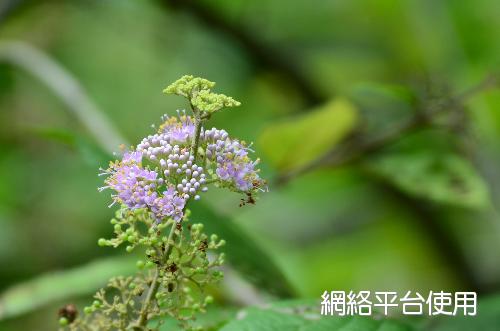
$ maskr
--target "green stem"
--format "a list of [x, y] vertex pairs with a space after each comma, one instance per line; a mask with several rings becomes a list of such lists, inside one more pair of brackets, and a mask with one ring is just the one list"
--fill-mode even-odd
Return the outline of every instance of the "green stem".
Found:
[[[138, 330], [143, 330], [147, 324], [148, 320], [148, 313], [150, 306], [153, 301], [160, 286], [159, 277], [160, 269], [165, 262], [167, 262], [173, 248], [173, 244], [177, 238], [176, 231], [176, 225], [175, 222], [172, 226], [162, 258], [162, 263], [156, 266], [155, 273], [153, 277], [153, 280], [141, 310], [139, 318], [135, 327], [134, 328]], [[192, 142], [191, 151], [194, 157], [194, 162], [196, 163], [198, 154], [199, 140], [201, 132], [202, 121], [197, 112], [195, 112], [195, 135]], [[185, 206], [183, 212], [186, 208]]]
[[[143, 304], [139, 318], [136, 325], [136, 329], [141, 330], [147, 325], [148, 319], [148, 314], [149, 308], [156, 295], [157, 292], [160, 286], [160, 283], [158, 279], [161, 265], [157, 265], [155, 271], [152, 282], [145, 300]], [[163, 257], [163, 261], [161, 262], [166, 262], [172, 250], [173, 245], [171, 243], [176, 240], [175, 230], [177, 224], [173, 223], [170, 232]]]
[[141, 330], [147, 325], [148, 319], [148, 311], [151, 303], [157, 292], [159, 288], [160, 282], [158, 281], [159, 273], [159, 266], [157, 266], [154, 274], [152, 283], [150, 287], [146, 298], [142, 307], [140, 315], [138, 320], [135, 329]]
[[195, 162], [196, 163], [197, 158], [198, 154], [198, 150], [200, 135], [201, 134], [202, 122], [198, 115], [194, 116], [195, 122], [195, 136], [194, 136], [191, 148], [191, 153], [193, 154]]

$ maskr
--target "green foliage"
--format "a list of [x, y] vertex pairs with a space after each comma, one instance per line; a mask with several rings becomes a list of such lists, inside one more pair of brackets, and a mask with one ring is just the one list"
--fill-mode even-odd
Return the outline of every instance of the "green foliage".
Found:
[[289, 171], [305, 165], [319, 157], [331, 149], [347, 135], [353, 130], [357, 123], [357, 112], [353, 105], [346, 100], [342, 99], [335, 99], [322, 106], [296, 118], [273, 124], [267, 127], [260, 136], [258, 142], [261, 149], [264, 153], [267, 161], [271, 163], [278, 169], [282, 171]]
[[372, 171], [390, 181], [406, 192], [420, 198], [451, 205], [472, 208], [484, 208], [490, 205], [489, 193], [485, 183], [468, 161], [461, 157], [449, 153], [441, 154], [430, 152], [421, 152], [417, 153], [381, 156], [367, 164]]
[[496, 295], [480, 299], [478, 303], [477, 316], [472, 317], [470, 316], [454, 316], [438, 317], [437, 320], [433, 320], [429, 321], [429, 327], [423, 328], [433, 331], [470, 331], [474, 330], [489, 331], [497, 331], [500, 324], [500, 296]]
[[[200, 327], [205, 331], [212, 331], [219, 330], [222, 326], [226, 324], [233, 319], [234, 319], [237, 311], [235, 308], [225, 307], [220, 307], [214, 306], [205, 313], [201, 314], [197, 317], [196, 324]], [[160, 331], [179, 331], [183, 329], [180, 326], [172, 320], [166, 320], [160, 328]]]
[[82, 157], [82, 161], [93, 168], [105, 163], [109, 160], [109, 154], [93, 141], [82, 135], [72, 131], [55, 128], [51, 128], [35, 127], [28, 130], [42, 139], [60, 143], [69, 147], [78, 153]]
[[[146, 270], [132, 277], [117, 276], [111, 279], [106, 288], [99, 290], [95, 296], [96, 302], [84, 310], [87, 315], [70, 324], [71, 331], [87, 327], [97, 330], [109, 330], [131, 328], [141, 328], [140, 319], [155, 320], [158, 328], [163, 322], [165, 317], [174, 317], [185, 329], [189, 329], [197, 313], [206, 311], [206, 306], [212, 302], [213, 298], [205, 294], [205, 289], [208, 285], [217, 283], [222, 277], [222, 272], [214, 269], [224, 264], [224, 253], [217, 255], [212, 253], [226, 243], [215, 235], [208, 236], [202, 232], [203, 224], [188, 224], [188, 210], [181, 224], [171, 220], [159, 224], [146, 209], [133, 210], [122, 208], [116, 212], [116, 217], [110, 221], [114, 227], [115, 237], [108, 240], [102, 238], [98, 240], [98, 245], [117, 247], [125, 243], [127, 252], [141, 246], [146, 248], [147, 263], [138, 260], [137, 267]], [[148, 296], [152, 288], [156, 288], [152, 298]], [[209, 261], [208, 252], [213, 255]], [[149, 290], [147, 298], [142, 297]]]
[[255, 307], [246, 309], [239, 313], [237, 318], [220, 329], [220, 331], [240, 331], [244, 330], [275, 331], [287, 330], [294, 331], [382, 331], [411, 331], [412, 328], [402, 323], [387, 319], [375, 319], [368, 317], [353, 316], [349, 317], [323, 316], [319, 315], [320, 308], [317, 303], [305, 302], [295, 302], [294, 301], [277, 303], [261, 308]]
[[227, 242], [226, 250], [231, 253], [227, 255], [228, 262], [244, 277], [261, 289], [277, 295], [281, 297], [290, 297], [294, 295], [295, 291], [291, 286], [283, 272], [267, 252], [246, 233], [243, 228], [230, 218], [214, 211], [215, 210], [203, 202], [200, 201], [191, 207], [195, 215], [203, 215], [195, 218], [204, 223], [209, 232], [216, 233], [225, 238]]
[[0, 298], [0, 320], [7, 318], [14, 317], [33, 310], [41, 306], [52, 302], [90, 293], [105, 283], [105, 281], [115, 274], [132, 274], [134, 269], [132, 265], [133, 261], [130, 257], [120, 258], [108, 258], [97, 260], [86, 265], [69, 270], [49, 273], [17, 285], [3, 292]]

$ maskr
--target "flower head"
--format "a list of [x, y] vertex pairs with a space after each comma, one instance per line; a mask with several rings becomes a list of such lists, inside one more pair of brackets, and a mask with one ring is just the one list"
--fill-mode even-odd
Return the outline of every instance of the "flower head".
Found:
[[163, 122], [156, 133], [146, 137], [134, 148], [124, 153], [122, 159], [111, 163], [108, 169], [103, 172], [107, 177], [103, 189], [111, 189], [113, 200], [131, 209], [146, 208], [160, 221], [169, 217], [179, 222], [183, 217], [188, 201], [201, 199], [199, 193], [207, 191], [208, 182], [248, 195], [264, 187], [265, 183], [259, 176], [256, 167], [259, 160], [253, 160], [248, 156], [252, 151], [244, 142], [230, 138], [226, 131], [214, 128], [207, 130], [201, 129], [196, 152], [195, 154], [192, 146], [195, 136], [195, 119], [183, 111], [174, 116], [162, 116]]

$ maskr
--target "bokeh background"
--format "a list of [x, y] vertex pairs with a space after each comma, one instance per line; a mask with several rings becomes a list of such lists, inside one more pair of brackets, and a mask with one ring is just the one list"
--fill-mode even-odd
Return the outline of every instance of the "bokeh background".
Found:
[[[256, 205], [239, 206], [241, 196], [211, 190], [196, 211], [211, 229], [226, 237], [230, 272], [236, 280], [216, 292], [218, 304], [229, 307], [281, 298], [319, 298], [324, 290], [474, 291], [490, 302], [500, 290], [500, 174], [500, 94], [496, 77], [500, 56], [500, 3], [494, 1], [366, 0], [299, 1], [161, 0], [154, 1], [112, 0], [58, 1], [0, 0], [0, 293], [0, 330], [55, 330], [57, 308], [68, 302], [84, 303], [110, 275], [130, 271], [126, 253], [97, 247], [96, 239], [110, 234], [110, 194], [96, 192], [102, 181], [97, 175], [99, 166], [108, 165], [114, 137], [126, 144], [133, 144], [152, 131], [150, 124], [159, 123], [161, 115], [186, 107], [181, 98], [163, 96], [162, 88], [185, 73], [217, 81], [217, 90], [241, 101], [243, 106], [220, 113], [210, 123], [250, 142], [261, 160], [262, 176], [269, 180], [270, 193], [263, 194]], [[498, 323], [500, 308], [487, 308]], [[483, 322], [496, 330], [493, 322]]]

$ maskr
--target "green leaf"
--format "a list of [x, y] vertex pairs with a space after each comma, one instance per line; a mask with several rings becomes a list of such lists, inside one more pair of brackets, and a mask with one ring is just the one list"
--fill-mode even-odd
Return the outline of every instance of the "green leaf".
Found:
[[330, 150], [348, 134], [350, 133], [355, 126], [357, 121], [357, 112], [353, 105], [346, 100], [342, 99], [335, 99], [320, 107], [296, 118], [271, 125], [265, 129], [259, 138], [258, 142], [268, 161], [274, 165], [277, 169], [284, 171], [289, 171], [305, 165], [319, 157]]
[[79, 295], [84, 295], [92, 292], [101, 286], [105, 285], [108, 279], [116, 275], [125, 275], [133, 273], [135, 269], [135, 265], [132, 258], [128, 256], [123, 258], [108, 258], [94, 261], [86, 265], [63, 271], [54, 272], [43, 275], [28, 281], [14, 286], [8, 289], [0, 295], [0, 320], [10, 317], [13, 317], [32, 310], [47, 303]]
[[109, 154], [105, 152], [105, 150], [94, 141], [80, 134], [67, 130], [56, 128], [33, 127], [27, 130], [41, 138], [68, 146], [78, 153], [78, 154], [86, 164], [94, 168], [108, 163], [110, 158]]
[[479, 300], [477, 310], [477, 316], [448, 316], [439, 318], [437, 321], [431, 319], [431, 327], [427, 329], [430, 331], [468, 331], [472, 330], [491, 331], [496, 331], [499, 329], [500, 321], [500, 296], [495, 296]]
[[226, 240], [226, 244], [225, 248], [227, 252], [226, 256], [230, 264], [245, 277], [260, 288], [282, 297], [290, 297], [294, 295], [294, 291], [286, 278], [280, 269], [265, 251], [250, 238], [240, 226], [227, 217], [218, 214], [211, 208], [202, 202], [198, 200], [196, 203], [192, 203], [189, 207], [193, 212], [191, 216], [194, 222], [202, 222], [205, 226], [206, 230], [208, 234], [214, 233]]
[[441, 203], [471, 208], [484, 208], [490, 204], [489, 193], [484, 181], [469, 162], [462, 157], [449, 153], [441, 154], [429, 152], [420, 152], [404, 154], [383, 156], [376, 159], [368, 165], [370, 170], [385, 178], [409, 194]]
[[237, 319], [230, 322], [220, 329], [220, 331], [249, 331], [253, 330], [266, 331], [279, 331], [283, 330], [292, 331], [382, 331], [410, 331], [412, 328], [397, 321], [386, 319], [373, 319], [369, 317], [353, 316], [340, 317], [336, 316], [321, 316], [319, 303], [306, 303], [298, 301], [276, 303], [264, 308], [253, 307], [246, 309], [239, 313]]

